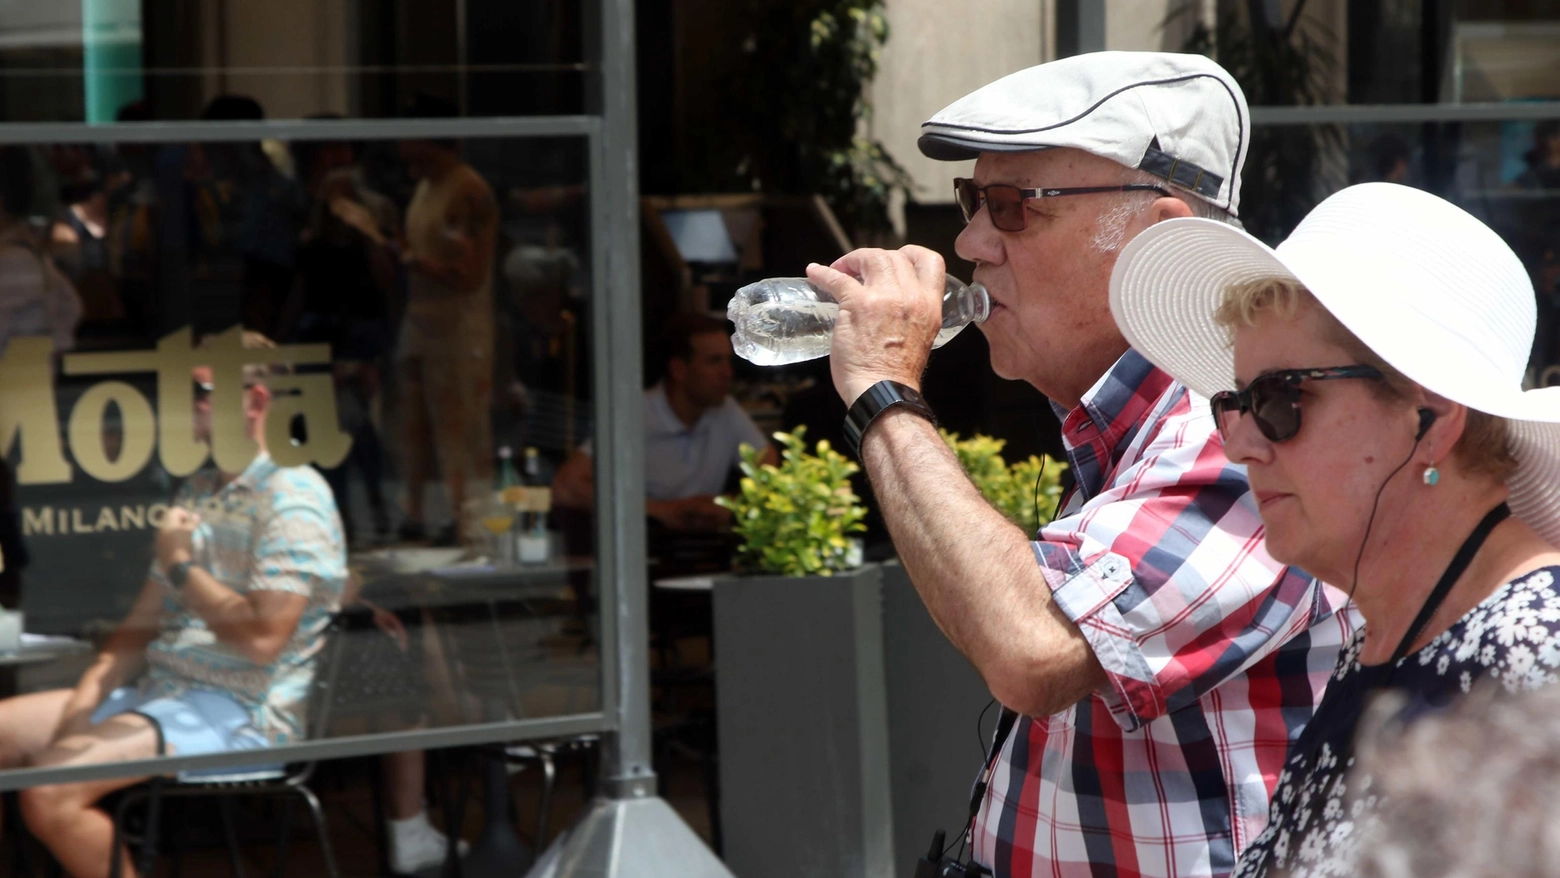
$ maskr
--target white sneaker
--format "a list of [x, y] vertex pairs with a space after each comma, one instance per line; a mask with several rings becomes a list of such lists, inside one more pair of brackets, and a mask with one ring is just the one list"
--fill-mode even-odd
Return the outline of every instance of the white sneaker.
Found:
[[[447, 854], [448, 837], [429, 823], [425, 813], [402, 821], [388, 821], [391, 871], [397, 874], [410, 875], [443, 863]], [[469, 844], [461, 839], [457, 844], [458, 855], [464, 856], [469, 851]]]

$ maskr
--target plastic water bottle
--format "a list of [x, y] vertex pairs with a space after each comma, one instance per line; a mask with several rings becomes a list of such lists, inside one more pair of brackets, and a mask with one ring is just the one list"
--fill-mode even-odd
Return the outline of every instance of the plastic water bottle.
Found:
[[[757, 365], [772, 366], [796, 363], [829, 355], [839, 305], [828, 292], [816, 287], [805, 278], [771, 278], [740, 288], [728, 306], [727, 315], [735, 326], [732, 342], [736, 354]], [[933, 348], [943, 346], [969, 324], [983, 322], [990, 312], [989, 296], [980, 283], [965, 284], [949, 274], [943, 300], [943, 327], [934, 340]]]

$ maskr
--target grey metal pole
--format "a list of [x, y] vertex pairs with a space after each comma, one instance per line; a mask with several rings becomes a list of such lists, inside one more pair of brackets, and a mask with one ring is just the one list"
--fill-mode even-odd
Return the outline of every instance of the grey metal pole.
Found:
[[530, 874], [533, 878], [732, 878], [729, 871], [666, 803], [657, 796], [652, 757], [644, 502], [644, 458], [642, 412], [639, 224], [633, 0], [598, 0], [586, 4], [587, 111], [602, 118], [600, 130], [591, 139], [593, 307], [596, 420], [594, 465], [603, 674], [603, 710], [616, 721], [604, 740], [602, 793], [578, 823], [543, 855]]
[[[597, 436], [604, 453], [596, 454], [597, 531], [603, 559], [608, 561], [615, 593], [616, 662], [605, 671], [616, 679], [617, 730], [605, 751], [604, 778], [608, 794], [616, 799], [654, 794], [654, 776], [651, 766], [648, 649], [642, 423], [639, 209], [634, 68], [633, 0], [600, 0], [600, 51], [591, 67], [599, 74], [587, 86], [602, 120], [598, 151], [600, 190], [592, 201], [601, 210], [599, 247], [603, 256], [607, 296], [594, 309], [595, 346], [606, 358], [608, 369], [597, 377]], [[613, 604], [604, 604], [601, 612], [613, 612]]]

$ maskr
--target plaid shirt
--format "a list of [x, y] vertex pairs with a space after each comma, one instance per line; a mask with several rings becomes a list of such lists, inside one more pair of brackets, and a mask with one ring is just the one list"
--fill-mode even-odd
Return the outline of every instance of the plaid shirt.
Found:
[[1224, 876], [1266, 823], [1268, 802], [1288, 748], [1312, 713], [1353, 625], [1339, 594], [1269, 558], [1262, 544], [1263, 529], [1242, 468], [1228, 463], [1206, 403], [1130, 349], [1070, 413], [1057, 409], [1077, 486], [1059, 517], [1040, 531], [1033, 551], [1059, 608], [1077, 624], [1107, 674], [1108, 683], [1071, 708], [1047, 718], [1020, 717], [1000, 751], [972, 830], [975, 858], [999, 876]]

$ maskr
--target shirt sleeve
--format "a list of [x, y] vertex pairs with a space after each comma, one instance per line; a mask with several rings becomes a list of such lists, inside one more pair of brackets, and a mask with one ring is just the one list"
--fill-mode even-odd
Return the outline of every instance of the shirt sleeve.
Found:
[[1288, 572], [1262, 548], [1263, 530], [1242, 469], [1226, 461], [1204, 401], [1196, 404], [1185, 394], [1160, 421], [1134, 461], [1123, 465], [1100, 493], [1072, 514], [1043, 527], [1032, 547], [1058, 607], [1077, 625], [1107, 674], [1108, 684], [1097, 693], [1126, 732], [1192, 703], [1268, 655], [1330, 611], [1320, 585], [1306, 575]]
[[345, 582], [345, 563], [342, 532], [329, 494], [289, 479], [273, 484], [269, 510], [261, 523], [261, 532], [255, 540], [255, 558], [247, 587], [249, 591], [281, 591], [302, 595], [335, 611], [338, 607]]

